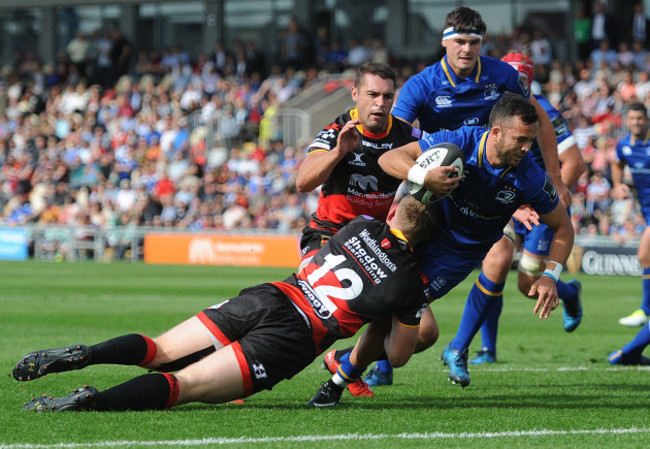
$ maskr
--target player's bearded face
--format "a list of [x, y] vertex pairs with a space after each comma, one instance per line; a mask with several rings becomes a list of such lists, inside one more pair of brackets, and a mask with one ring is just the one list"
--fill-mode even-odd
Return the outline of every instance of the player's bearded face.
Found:
[[362, 126], [368, 131], [376, 133], [386, 131], [391, 110], [395, 96], [395, 86], [393, 80], [385, 79], [375, 75], [365, 75], [363, 81], [358, 88], [352, 90], [353, 100], [357, 102], [357, 107]]
[[537, 123], [527, 125], [518, 119], [511, 125], [502, 127], [497, 141], [495, 146], [497, 158], [500, 166], [510, 166], [514, 167], [518, 166], [522, 159], [530, 149], [533, 142], [537, 135], [538, 127]]
[[647, 125], [648, 121], [642, 111], [629, 110], [626, 121], [632, 135], [639, 138], [645, 138], [645, 134], [647, 133], [648, 129]]

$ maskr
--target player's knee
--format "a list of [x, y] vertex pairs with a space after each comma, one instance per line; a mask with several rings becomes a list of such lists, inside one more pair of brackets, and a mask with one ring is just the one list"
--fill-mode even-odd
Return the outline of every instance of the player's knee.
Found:
[[439, 330], [437, 325], [431, 325], [427, 326], [421, 326], [419, 332], [418, 336], [418, 340], [415, 352], [420, 352], [434, 345], [437, 341], [439, 337]]
[[[528, 253], [524, 252], [518, 264], [518, 271], [523, 275], [534, 278], [541, 276], [545, 265], [543, 260], [535, 257]], [[523, 276], [519, 276], [520, 278]]]
[[509, 240], [503, 239], [501, 241], [494, 245], [483, 262], [482, 269], [485, 275], [493, 282], [504, 282], [511, 267], [513, 258], [513, 252], [514, 246]]
[[409, 361], [412, 354], [405, 353], [401, 353], [399, 354], [394, 354], [389, 357], [389, 361], [392, 367], [394, 368], [398, 368], [403, 366]]

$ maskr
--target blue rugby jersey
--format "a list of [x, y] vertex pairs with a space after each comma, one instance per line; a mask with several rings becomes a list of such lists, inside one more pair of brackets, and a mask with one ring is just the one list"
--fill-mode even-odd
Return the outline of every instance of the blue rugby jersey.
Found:
[[530, 94], [527, 84], [521, 80], [517, 71], [507, 63], [494, 58], [481, 56], [471, 76], [465, 79], [459, 77], [448, 67], [446, 55], [442, 60], [428, 67], [408, 79], [400, 91], [392, 112], [393, 115], [412, 124], [417, 117], [420, 123], [420, 128], [429, 133], [441, 130], [453, 130], [463, 126], [487, 126], [491, 109], [506, 91], [519, 94], [529, 99]]
[[508, 222], [514, 212], [523, 204], [529, 204], [541, 215], [552, 212], [558, 204], [557, 192], [548, 174], [537, 165], [530, 154], [524, 156], [518, 166], [498, 169], [491, 166], [487, 159], [485, 149], [489, 131], [481, 127], [466, 126], [454, 131], [441, 131], [430, 135], [419, 141], [423, 151], [433, 145], [443, 142], [450, 142], [459, 146], [464, 152], [466, 161], [462, 180], [452, 194], [439, 201], [444, 217], [443, 232], [436, 233], [432, 239], [446, 239], [445, 246], [465, 251], [485, 251], [503, 235], [503, 228]]
[[650, 132], [649, 130], [643, 140], [637, 140], [630, 133], [619, 141], [616, 148], [616, 157], [619, 161], [623, 162], [629, 167], [643, 212], [647, 219], [650, 212]]
[[[557, 140], [557, 149], [558, 155], [560, 154], [576, 143], [575, 138], [571, 132], [569, 125], [561, 114], [546, 98], [541, 95], [534, 95], [535, 98], [546, 112], [548, 115], [554, 128], [555, 133]], [[542, 153], [537, 141], [535, 140], [530, 151], [533, 157], [540, 167], [545, 168]]]

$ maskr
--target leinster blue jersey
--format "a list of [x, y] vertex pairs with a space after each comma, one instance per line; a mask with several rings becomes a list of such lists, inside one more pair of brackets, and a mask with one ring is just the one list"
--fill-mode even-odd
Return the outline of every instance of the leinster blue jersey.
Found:
[[[534, 95], [535, 98], [546, 112], [550, 119], [554, 129], [557, 140], [557, 151], [559, 155], [572, 146], [577, 143], [571, 131], [569, 125], [561, 114], [546, 98], [541, 95]], [[538, 142], [535, 139], [530, 151], [533, 157], [540, 167], [545, 168], [545, 166]]]
[[466, 161], [462, 180], [452, 194], [437, 202], [440, 206], [444, 215], [443, 232], [435, 233], [433, 239], [444, 239], [443, 245], [453, 250], [474, 252], [483, 251], [503, 236], [503, 228], [508, 222], [515, 211], [523, 204], [529, 204], [541, 215], [552, 212], [558, 204], [557, 192], [549, 176], [535, 162], [529, 153], [523, 158], [517, 167], [493, 168], [488, 161], [486, 154], [486, 144], [489, 133], [487, 129], [480, 127], [466, 126], [454, 131], [441, 131], [430, 135], [419, 141], [423, 151], [438, 143], [449, 142], [457, 145], [463, 150]]
[[395, 116], [412, 124], [417, 117], [420, 123], [420, 128], [429, 133], [441, 130], [453, 130], [463, 126], [487, 126], [491, 109], [506, 91], [518, 94], [528, 98], [530, 94], [527, 84], [521, 80], [517, 71], [507, 63], [491, 57], [480, 57], [471, 76], [466, 79], [459, 78], [448, 65], [446, 55], [441, 61], [430, 66], [409, 78], [401, 89], [392, 112]]
[[650, 130], [642, 140], [637, 140], [630, 134], [620, 140], [617, 145], [616, 152], [616, 156], [620, 162], [624, 162], [629, 168], [637, 191], [638, 198], [643, 210], [644, 215], [650, 214]]

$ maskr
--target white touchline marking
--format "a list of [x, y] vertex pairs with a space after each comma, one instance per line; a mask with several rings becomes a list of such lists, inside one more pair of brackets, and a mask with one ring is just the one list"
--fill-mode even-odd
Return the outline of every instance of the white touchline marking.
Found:
[[448, 433], [439, 432], [425, 433], [379, 434], [366, 434], [310, 435], [287, 437], [271, 437], [251, 438], [247, 437], [233, 438], [210, 438], [186, 440], [146, 441], [103, 441], [92, 443], [72, 443], [42, 444], [24, 443], [4, 444], [0, 443], [0, 449], [65, 449], [88, 448], [114, 448], [128, 446], [154, 447], [159, 446], [196, 446], [219, 445], [248, 444], [265, 444], [283, 442], [309, 442], [339, 440], [388, 440], [392, 439], [405, 440], [428, 440], [457, 438], [472, 439], [547, 436], [568, 435], [586, 435], [627, 434], [650, 433], [650, 428], [634, 428], [616, 429], [548, 430], [508, 431], [504, 432]]
[[[587, 366], [562, 367], [552, 368], [517, 368], [513, 367], [511, 368], [505, 367], [485, 368], [487, 367], [479, 368], [475, 368], [475, 372], [494, 372], [498, 373], [507, 372], [559, 372], [582, 371], [601, 370], [606, 371], [629, 370], [650, 371], [650, 366], [630, 365], [608, 365], [606, 366], [591, 367]], [[447, 371], [446, 367], [443, 371]]]

